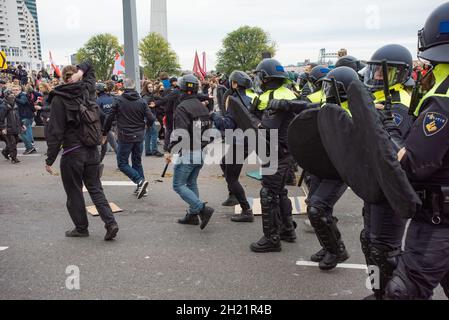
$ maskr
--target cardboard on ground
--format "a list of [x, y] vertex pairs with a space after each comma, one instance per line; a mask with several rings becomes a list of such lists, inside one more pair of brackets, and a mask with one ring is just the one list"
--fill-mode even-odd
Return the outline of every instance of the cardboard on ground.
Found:
[[[99, 214], [95, 206], [91, 206], [86, 208], [90, 215], [91, 214], [93, 216], [99, 216]], [[124, 211], [120, 208], [114, 203], [109, 203], [110, 206], [114, 214], [119, 213]]]

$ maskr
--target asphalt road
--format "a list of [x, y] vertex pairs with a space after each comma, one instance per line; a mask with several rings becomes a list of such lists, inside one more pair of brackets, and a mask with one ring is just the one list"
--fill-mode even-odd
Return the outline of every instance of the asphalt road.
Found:
[[[121, 230], [116, 241], [109, 243], [103, 241], [105, 231], [99, 218], [90, 217], [90, 239], [66, 239], [63, 233], [73, 227], [65, 206], [65, 194], [59, 177], [52, 177], [44, 172], [44, 144], [39, 142], [40, 155], [21, 158], [22, 164], [14, 166], [0, 159], [0, 300], [19, 299], [143, 299], [176, 300], [229, 299], [233, 300], [260, 299], [312, 300], [359, 300], [372, 293], [365, 286], [367, 274], [363, 270], [342, 268], [329, 272], [322, 272], [316, 267], [298, 266], [297, 261], [307, 261], [319, 248], [315, 235], [306, 232], [303, 223], [304, 217], [295, 217], [299, 224], [297, 244], [284, 244], [282, 253], [268, 254], [255, 254], [250, 252], [249, 245], [261, 237], [261, 218], [252, 224], [236, 224], [229, 221], [234, 210], [220, 206], [228, 194], [219, 166], [204, 167], [199, 181], [201, 196], [217, 211], [206, 230], [178, 225], [175, 220], [185, 215], [186, 206], [172, 190], [170, 177], [158, 182], [165, 163], [162, 159], [144, 158], [145, 172], [151, 184], [150, 197], [137, 201], [133, 195], [134, 187], [105, 187], [106, 196], [126, 211], [117, 215]], [[350, 256], [349, 264], [364, 264], [359, 242], [359, 235], [362, 228], [361, 201], [348, 191], [335, 209]], [[129, 181], [116, 168], [114, 154], [108, 154], [103, 181]], [[70, 266], [76, 266], [80, 273], [80, 290], [69, 290], [66, 285], [67, 278], [72, 275]], [[243, 181], [249, 197], [258, 198], [261, 183], [245, 177]], [[291, 194], [298, 197], [301, 193], [298, 188], [291, 188]], [[435, 299], [443, 299], [444, 295], [438, 290]], [[91, 204], [90, 198], [86, 195], [87, 205]]]

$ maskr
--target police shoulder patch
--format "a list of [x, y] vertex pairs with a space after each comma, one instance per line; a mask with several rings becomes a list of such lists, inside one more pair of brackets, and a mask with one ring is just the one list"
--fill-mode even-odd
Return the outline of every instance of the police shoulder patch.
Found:
[[402, 123], [404, 119], [405, 118], [401, 115], [397, 113], [393, 113], [394, 120], [395, 124], [399, 127]]
[[435, 135], [442, 131], [447, 124], [448, 120], [447, 116], [438, 113], [432, 112], [430, 112], [426, 114], [423, 122], [423, 126], [424, 132], [427, 137], [430, 137]]

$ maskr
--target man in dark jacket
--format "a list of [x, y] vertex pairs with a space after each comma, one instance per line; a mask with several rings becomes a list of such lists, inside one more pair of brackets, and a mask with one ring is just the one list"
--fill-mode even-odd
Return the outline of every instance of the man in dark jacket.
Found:
[[[97, 83], [96, 88], [98, 97], [96, 101], [100, 108], [101, 112], [101, 120], [103, 125], [104, 125], [107, 117], [111, 112], [114, 101], [114, 97], [110, 93], [108, 89], [106, 84], [102, 83]], [[107, 152], [108, 147], [108, 143], [112, 148], [116, 154], [118, 149], [117, 140], [115, 134], [111, 130], [108, 134], [108, 139], [107, 143], [103, 144], [101, 150], [101, 162], [103, 162]]]
[[194, 75], [187, 75], [180, 79], [180, 104], [177, 106], [174, 121], [174, 133], [172, 137], [169, 152], [166, 156], [167, 163], [172, 163], [172, 152], [177, 155], [179, 152], [180, 157], [175, 165], [173, 181], [173, 187], [175, 192], [189, 205], [189, 209], [185, 218], [178, 221], [181, 225], [200, 225], [201, 230], [205, 229], [215, 210], [207, 206], [200, 198], [197, 180], [204, 163], [203, 156], [203, 149], [209, 144], [202, 139], [207, 130], [211, 128], [211, 123], [208, 108], [198, 99], [199, 81]]
[[52, 167], [62, 146], [63, 152], [61, 162], [61, 176], [67, 196], [67, 207], [70, 215], [76, 227], [74, 230], [66, 232], [66, 237], [89, 237], [88, 227], [89, 225], [83, 193], [83, 184], [85, 185], [104, 223], [107, 231], [105, 241], [114, 240], [119, 230], [108, 201], [105, 196], [100, 179], [100, 156], [97, 146], [87, 147], [81, 141], [80, 105], [95, 102], [95, 73], [90, 63], [83, 63], [77, 67], [71, 66], [65, 67], [62, 72], [64, 84], [57, 87], [50, 93], [49, 100], [51, 104], [51, 114], [47, 140], [48, 150], [46, 164], [46, 171], [53, 175]]
[[33, 145], [33, 138], [32, 127], [34, 120], [34, 114], [35, 110], [34, 106], [28, 98], [27, 93], [23, 92], [20, 86], [16, 86], [12, 88], [12, 89], [16, 98], [16, 102], [18, 106], [19, 110], [20, 117], [23, 125], [26, 127], [26, 131], [22, 134], [20, 134], [20, 139], [24, 142], [26, 150], [24, 153], [26, 155], [32, 154], [37, 152]]
[[19, 112], [18, 106], [15, 102], [15, 97], [12, 91], [6, 90], [4, 94], [5, 96], [5, 100], [0, 102], [0, 133], [3, 137], [6, 143], [6, 148], [2, 152], [3, 156], [7, 159], [11, 159], [11, 164], [17, 164], [21, 162], [17, 158], [17, 145], [19, 141], [19, 135], [24, 129], [21, 122]]
[[[118, 133], [118, 152], [117, 156], [119, 169], [137, 185], [137, 189], [135, 192], [138, 200], [147, 195], [147, 188], [149, 184], [145, 179], [142, 163], [143, 145], [146, 127], [150, 127], [155, 123], [155, 118], [147, 104], [141, 97], [135, 88], [135, 82], [131, 79], [125, 79], [124, 84], [124, 93], [115, 99], [111, 112], [107, 118], [104, 127], [103, 136], [103, 143], [107, 142], [107, 135], [111, 128], [113, 121], [117, 119]], [[130, 154], [132, 159], [132, 168], [129, 164], [129, 160]]]

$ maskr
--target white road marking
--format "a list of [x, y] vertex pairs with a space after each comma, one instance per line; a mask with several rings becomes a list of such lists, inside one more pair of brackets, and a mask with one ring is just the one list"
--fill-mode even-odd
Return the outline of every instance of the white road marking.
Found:
[[[293, 215], [299, 215], [306, 214], [307, 210], [307, 207], [305, 203], [306, 197], [290, 197], [293, 207]], [[262, 211], [260, 199], [258, 199], [248, 198], [248, 201], [253, 211], [254, 215], [258, 216], [262, 215]], [[235, 214], [240, 214], [241, 212], [241, 208], [238, 204], [235, 208]]]
[[8, 249], [8, 247], [0, 247], [0, 251], [3, 251]]
[[[137, 187], [136, 184], [130, 181], [102, 181], [102, 186], [105, 187], [105, 186], [110, 187]], [[84, 193], [88, 191], [85, 187], [83, 187], [83, 191]]]
[[[367, 271], [367, 267], [366, 265], [356, 264], [340, 264], [336, 267], [338, 268], [345, 269], [351, 269]], [[296, 264], [297, 266], [310, 267], [318, 267], [319, 265], [320, 264], [308, 261], [297, 261]]]

